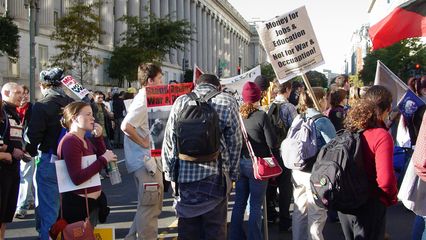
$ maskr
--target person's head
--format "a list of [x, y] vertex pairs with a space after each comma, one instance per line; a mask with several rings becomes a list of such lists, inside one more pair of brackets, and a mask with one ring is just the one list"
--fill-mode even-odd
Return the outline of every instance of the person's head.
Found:
[[64, 77], [64, 71], [60, 68], [54, 67], [56, 68], [51, 68], [44, 70], [41, 71], [39, 75], [40, 86], [42, 91], [46, 89], [58, 87], [61, 87], [62, 83], [61, 81]]
[[261, 75], [257, 77], [256, 77], [254, 81], [254, 82], [260, 89], [262, 93], [262, 98], [266, 96], [268, 89], [270, 85], [270, 82], [265, 76]]
[[220, 89], [221, 86], [220, 81], [216, 75], [212, 74], [202, 74], [196, 81], [196, 85], [199, 85], [205, 83], [213, 85], [219, 89]]
[[421, 98], [426, 99], [426, 76], [423, 76], [420, 80], [418, 86], [418, 93]]
[[103, 103], [103, 102], [105, 98], [105, 94], [104, 96], [103, 92], [99, 91], [96, 91], [93, 93], [94, 97], [94, 101], [99, 104]]
[[162, 84], [162, 78], [163, 74], [161, 68], [158, 66], [152, 63], [145, 63], [138, 66], [138, 80], [140, 84], [144, 87], [150, 85], [158, 85]]
[[331, 91], [330, 98], [330, 104], [332, 108], [340, 106], [338, 105], [342, 105], [345, 103], [343, 103], [346, 99], [347, 95], [347, 91], [346, 91], [342, 89], [338, 89], [332, 92]]
[[261, 95], [261, 91], [259, 87], [255, 83], [251, 82], [246, 82], [243, 86], [242, 94], [243, 102], [243, 103], [240, 108], [240, 112], [243, 118], [247, 119], [249, 115], [253, 112], [258, 109], [260, 103]]
[[346, 128], [352, 131], [357, 131], [357, 130], [373, 128], [382, 126], [387, 118], [392, 106], [392, 95], [386, 88], [382, 86], [377, 85], [371, 87], [366, 93], [364, 97], [361, 100], [354, 104], [349, 112], [347, 117], [345, 120], [345, 124]]
[[[315, 105], [311, 95], [306, 91], [302, 91], [299, 96], [299, 99], [298, 108], [301, 113], [305, 113], [308, 108], [315, 108]], [[321, 100], [325, 99], [325, 92], [323, 88], [321, 87], [313, 87], [314, 94], [317, 100], [321, 103]], [[323, 111], [326, 109], [319, 109], [319, 111]]]
[[350, 88], [349, 79], [347, 75], [341, 75], [337, 76], [335, 80], [335, 85], [336, 83], [337, 88], [343, 89], [347, 91], [349, 91]]
[[291, 81], [286, 81], [288, 82], [285, 82], [281, 84], [278, 83], [277, 88], [277, 94], [282, 95], [287, 98], [288, 98], [290, 94], [292, 89], [292, 85]]
[[3, 101], [7, 102], [7, 103], [17, 107], [18, 106], [20, 106], [23, 96], [23, 90], [22, 86], [14, 82], [9, 82], [5, 84], [4, 84], [1, 90], [2, 98], [3, 96]]
[[63, 117], [61, 121], [62, 126], [68, 130], [76, 130], [80, 129], [86, 131], [92, 131], [94, 127], [94, 120], [95, 120], [93, 116], [92, 109], [88, 103], [82, 102], [74, 102], [69, 104], [64, 108], [63, 113]]
[[30, 99], [29, 88], [27, 86], [23, 85], [22, 84], [23, 91], [23, 95], [21, 103], [21, 106], [23, 106], [30, 101], [29, 97]]

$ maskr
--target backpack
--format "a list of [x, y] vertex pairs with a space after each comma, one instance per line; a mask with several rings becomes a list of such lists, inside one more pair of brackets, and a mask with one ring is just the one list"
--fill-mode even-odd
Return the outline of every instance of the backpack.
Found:
[[317, 135], [317, 131], [315, 125], [315, 121], [320, 118], [326, 116], [319, 114], [309, 118], [305, 114], [301, 114], [294, 119], [292, 124], [288, 132], [287, 136], [281, 144], [281, 154], [285, 167], [289, 169], [296, 170], [304, 170], [315, 158], [318, 152]]
[[310, 180], [311, 189], [316, 205], [323, 208], [332, 209], [347, 213], [358, 208], [367, 202], [370, 194], [369, 183], [364, 167], [362, 156], [362, 152], [360, 132], [353, 133], [346, 130], [339, 133], [339, 135], [324, 146], [323, 146], [318, 155], [317, 160], [314, 164]]
[[273, 130], [275, 133], [277, 137], [278, 142], [280, 143], [286, 138], [288, 131], [289, 128], [281, 118], [280, 113], [281, 107], [286, 103], [272, 103], [270, 108], [268, 112], [268, 116], [272, 124]]
[[212, 98], [221, 93], [217, 91], [211, 91], [202, 98], [200, 98], [193, 92], [186, 94], [190, 99], [179, 115], [177, 121], [177, 144], [179, 159], [184, 161], [205, 162], [214, 161], [218, 159], [220, 152], [220, 143], [221, 135], [218, 115], [216, 110], [207, 102]]

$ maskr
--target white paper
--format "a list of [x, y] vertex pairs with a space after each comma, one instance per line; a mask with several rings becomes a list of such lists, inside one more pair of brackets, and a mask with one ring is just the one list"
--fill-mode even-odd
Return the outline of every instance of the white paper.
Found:
[[[99, 173], [96, 174], [91, 178], [87, 181], [79, 185], [75, 185], [72, 181], [70, 177], [64, 160], [58, 160], [56, 161], [55, 162], [56, 168], [56, 172], [58, 183], [59, 191], [60, 193], [78, 190], [81, 189], [93, 187], [102, 185], [101, 184], [100, 177]], [[88, 156], [84, 156], [82, 159], [82, 169], [84, 169], [91, 165], [91, 164], [97, 160], [97, 159], [96, 155], [92, 155]]]
[[69, 76], [64, 77], [61, 81], [67, 88], [75, 94], [81, 99], [83, 99], [89, 92], [89, 91], [76, 81], [72, 76], [68, 75]]

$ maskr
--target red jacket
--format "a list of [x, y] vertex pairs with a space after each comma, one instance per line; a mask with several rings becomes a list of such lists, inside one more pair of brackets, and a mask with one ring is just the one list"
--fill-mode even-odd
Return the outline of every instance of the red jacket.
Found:
[[380, 201], [387, 206], [393, 205], [397, 203], [397, 182], [394, 174], [393, 161], [393, 150], [394, 146], [392, 137], [386, 129], [380, 128], [372, 128], [374, 129], [369, 129], [363, 132], [362, 147], [365, 168], [369, 179], [373, 184], [372, 194], [379, 197]]

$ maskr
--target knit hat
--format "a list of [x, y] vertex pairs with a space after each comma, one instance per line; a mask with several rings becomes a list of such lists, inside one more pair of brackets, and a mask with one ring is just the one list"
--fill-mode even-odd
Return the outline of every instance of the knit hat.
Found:
[[261, 97], [261, 91], [259, 87], [253, 82], [246, 82], [243, 87], [242, 94], [243, 101], [246, 103], [253, 103], [259, 101]]
[[64, 71], [60, 68], [55, 67], [50, 69], [44, 70], [40, 72], [40, 82], [47, 85], [54, 86], [59, 86], [62, 84], [61, 81], [64, 77]]
[[269, 88], [270, 84], [269, 80], [265, 77], [265, 76], [261, 75], [257, 77], [256, 77], [254, 81], [255, 84], [259, 87], [261, 91], [265, 91]]

